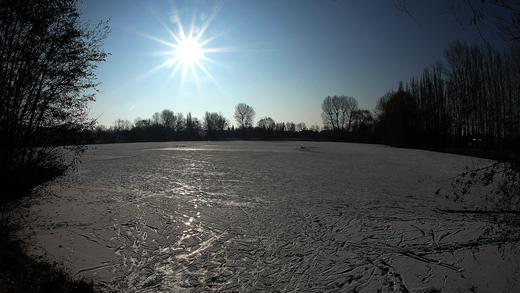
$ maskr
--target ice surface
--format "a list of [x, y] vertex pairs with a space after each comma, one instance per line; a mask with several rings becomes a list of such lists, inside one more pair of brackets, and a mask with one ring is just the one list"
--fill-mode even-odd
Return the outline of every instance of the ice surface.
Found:
[[39, 188], [41, 197], [24, 210], [27, 237], [34, 254], [45, 254], [47, 258], [63, 263], [75, 276], [93, 279], [101, 289], [131, 292], [199, 292], [203, 291], [358, 292], [440, 292], [519, 292], [519, 254], [515, 245], [496, 245], [492, 234], [484, 232], [494, 225], [489, 216], [445, 213], [438, 210], [470, 208], [479, 204], [478, 198], [466, 203], [455, 203], [435, 193], [439, 189], [448, 191], [451, 179], [465, 167], [485, 164], [486, 160], [454, 155], [373, 145], [320, 142], [237, 142], [185, 142], [94, 145], [90, 147], [77, 171]]

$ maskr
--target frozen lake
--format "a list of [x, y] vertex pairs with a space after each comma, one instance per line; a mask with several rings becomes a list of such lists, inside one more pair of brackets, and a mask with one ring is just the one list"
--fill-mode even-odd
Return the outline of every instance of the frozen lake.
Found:
[[485, 160], [455, 155], [374, 145], [321, 142], [186, 142], [91, 145], [77, 171], [39, 188], [43, 196], [26, 209], [27, 236], [34, 243], [33, 252], [63, 264], [75, 276], [93, 279], [101, 288], [134, 292], [200, 292], [205, 291], [356, 292], [441, 292], [519, 292], [520, 255], [514, 246], [493, 244], [492, 220], [487, 216], [441, 212], [445, 209], [474, 208], [478, 200], [455, 204], [441, 194], [448, 192], [452, 178], [465, 167], [485, 164]]

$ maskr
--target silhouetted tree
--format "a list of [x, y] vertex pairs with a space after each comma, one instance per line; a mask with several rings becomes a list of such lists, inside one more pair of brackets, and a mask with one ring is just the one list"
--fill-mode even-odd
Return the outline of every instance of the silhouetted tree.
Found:
[[381, 109], [381, 114], [379, 120], [384, 136], [384, 141], [392, 145], [401, 146], [412, 146], [416, 145], [417, 123], [417, 111], [416, 100], [409, 92], [405, 91], [401, 83], [397, 92], [390, 92], [379, 100], [378, 104], [378, 108]]
[[196, 117], [192, 117], [191, 113], [188, 113], [186, 117], [185, 126], [184, 134], [185, 133], [184, 139], [196, 139], [200, 138], [201, 130], [201, 125], [199, 121]]
[[373, 125], [374, 121], [372, 114], [369, 110], [363, 109], [359, 109], [361, 110], [353, 111], [352, 118], [352, 126], [353, 130], [357, 130], [358, 129], [363, 125], [368, 126], [366, 127]]
[[130, 130], [132, 127], [132, 123], [128, 120], [120, 119], [118, 119], [114, 121], [114, 127], [113, 125], [114, 130], [119, 131]]
[[356, 99], [352, 97], [346, 96], [327, 96], [323, 101], [321, 106], [322, 110], [322, 117], [325, 128], [333, 130], [337, 134], [350, 131], [354, 113], [358, 108], [358, 104]]
[[321, 130], [319, 125], [318, 124], [314, 124], [308, 129], [312, 132], [316, 132], [317, 133], [321, 131], [319, 130]]
[[165, 127], [169, 129], [174, 130], [177, 122], [177, 119], [173, 111], [166, 109], [161, 112], [161, 122]]
[[322, 110], [322, 114], [323, 124], [326, 129], [331, 129], [335, 131], [339, 130], [339, 116], [340, 112], [339, 109], [339, 105], [337, 102], [337, 97], [335, 100], [332, 96], [327, 96], [323, 101], [321, 106]]
[[307, 127], [305, 123], [301, 122], [302, 123], [297, 123], [296, 126], [296, 131], [300, 132], [303, 131], [307, 130]]
[[275, 128], [275, 121], [270, 117], [263, 117], [265, 118], [261, 118], [257, 123], [257, 126], [262, 129], [268, 131], [273, 131]]
[[235, 110], [234, 117], [237, 122], [242, 129], [248, 128], [252, 126], [255, 113], [254, 109], [250, 106], [244, 103], [240, 103], [236, 105]]
[[204, 122], [204, 128], [207, 134], [210, 138], [214, 138], [218, 136], [218, 133], [222, 133], [228, 125], [228, 121], [227, 120], [221, 113], [211, 112], [207, 112], [205, 113]]
[[109, 29], [103, 24], [90, 28], [81, 22], [76, 1], [60, 0], [45, 1], [39, 0], [30, 1], [0, 1], [0, 166], [2, 179], [14, 177], [16, 183], [28, 177], [36, 169], [29, 166], [60, 162], [66, 164], [58, 149], [49, 145], [52, 138], [61, 138], [56, 131], [67, 133], [78, 132], [93, 125], [87, 118], [86, 104], [94, 99], [95, 77], [94, 73], [98, 63], [105, 60], [106, 54], [101, 49], [101, 44]]
[[184, 116], [182, 113], [178, 112], [175, 116], [176, 121], [175, 126], [175, 130], [178, 131], [184, 131], [186, 127], [186, 119], [185, 121]]
[[286, 124], [284, 122], [280, 122], [275, 124], [275, 131], [280, 132], [284, 132], [286, 129]]
[[152, 124], [156, 125], [160, 124], [161, 120], [161, 117], [159, 112], [155, 112], [152, 116]]
[[295, 132], [296, 130], [296, 126], [294, 122], [286, 122], [286, 130], [289, 132]]
[[134, 124], [135, 127], [140, 128], [147, 128], [151, 126], [152, 125], [151, 120], [147, 119], [143, 119], [137, 118]]

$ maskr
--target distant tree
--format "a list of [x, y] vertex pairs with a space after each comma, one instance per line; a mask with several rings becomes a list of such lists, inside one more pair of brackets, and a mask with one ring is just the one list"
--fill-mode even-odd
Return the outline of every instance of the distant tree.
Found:
[[100, 132], [108, 130], [106, 129], [108, 128], [104, 125], [96, 125], [94, 129], [95, 131]]
[[319, 125], [318, 124], [314, 124], [308, 129], [312, 132], [320, 132], [320, 130], [321, 130]]
[[352, 129], [352, 139], [356, 141], [365, 142], [372, 142], [374, 138], [375, 124], [375, 120], [373, 116], [371, 111], [362, 109], [361, 109], [354, 112], [353, 116]]
[[155, 112], [152, 116], [152, 124], [155, 125], [159, 125], [161, 122], [161, 116], [159, 112]]
[[284, 132], [286, 129], [286, 124], [284, 122], [280, 122], [275, 124], [275, 131], [282, 132]]
[[408, 91], [406, 91], [401, 83], [398, 90], [395, 92], [391, 92], [380, 99], [377, 106], [382, 110], [379, 119], [380, 124], [383, 129], [384, 140], [391, 145], [400, 146], [414, 146], [417, 144], [418, 124], [418, 112], [416, 100]]
[[353, 119], [355, 114], [358, 109], [358, 103], [356, 99], [352, 97], [348, 96], [344, 97], [340, 97], [341, 101], [341, 109], [342, 123], [341, 128], [342, 126], [342, 130], [351, 131], [351, 127]]
[[228, 122], [226, 118], [220, 113], [212, 112], [207, 112], [205, 113], [204, 122], [204, 128], [206, 132], [210, 135], [214, 134], [216, 132], [220, 132], [224, 131], [228, 124]]
[[332, 96], [327, 96], [323, 101], [321, 106], [322, 110], [322, 114], [321, 114], [323, 121], [324, 127], [327, 129], [331, 129], [335, 131], [339, 130], [339, 105], [336, 104], [336, 100], [331, 97]]
[[213, 115], [216, 122], [216, 127], [218, 131], [224, 131], [229, 125], [229, 123], [227, 119], [220, 113], [219, 112], [216, 116], [215, 113]]
[[289, 132], [295, 132], [296, 130], [296, 126], [294, 122], [286, 122], [286, 130]]
[[263, 129], [267, 131], [273, 131], [275, 127], [275, 121], [270, 117], [264, 117], [259, 120], [257, 124], [258, 127]]
[[177, 131], [181, 131], [185, 130], [186, 126], [186, 121], [184, 118], [184, 117], [183, 113], [178, 112], [175, 116], [176, 121], [175, 126], [175, 130]]
[[[56, 140], [63, 139], [63, 133], [77, 133], [93, 126], [93, 122], [87, 118], [87, 104], [94, 100], [95, 86], [95, 70], [98, 64], [106, 59], [107, 54], [101, 49], [102, 41], [108, 33], [108, 27], [103, 23], [93, 27], [87, 25], [81, 21], [76, 1], [62, 0], [45, 1], [40, 0], [30, 1], [0, 1], [0, 164], [1, 178], [9, 183], [20, 182], [30, 177], [36, 170], [35, 165], [69, 165], [65, 161], [69, 156], [61, 156], [62, 151], [53, 145]], [[71, 146], [78, 142], [69, 141], [65, 144]], [[74, 148], [75, 152], [81, 148]]]
[[353, 120], [353, 116], [355, 112], [358, 108], [358, 104], [356, 99], [352, 97], [346, 96], [327, 96], [323, 101], [321, 106], [322, 110], [322, 117], [325, 128], [330, 129], [338, 133], [351, 130], [351, 125]]
[[191, 126], [192, 134], [196, 137], [194, 138], [198, 138], [201, 136], [201, 132], [203, 128], [202, 125], [202, 123], [197, 119], [199, 118], [194, 117], [191, 119], [192, 123], [191, 121], [192, 128]]
[[188, 113], [186, 117], [186, 120], [185, 125], [186, 131], [191, 131], [194, 127], [195, 122], [194, 122], [192, 118], [191, 113]]
[[299, 122], [301, 123], [297, 123], [296, 126], [296, 130], [297, 132], [306, 131], [307, 129], [307, 127], [305, 123], [303, 122]]
[[139, 128], [146, 128], [153, 124], [152, 123], [151, 120], [147, 119], [143, 119], [137, 118], [134, 124], [134, 127]]
[[352, 117], [353, 115], [353, 128], [357, 129], [362, 125], [367, 125], [365, 126], [371, 125], [374, 123], [374, 119], [372, 114], [369, 110], [361, 109], [360, 110], [354, 111]]
[[197, 139], [200, 137], [202, 128], [200, 123], [199, 121], [196, 117], [192, 117], [191, 113], [187, 113], [184, 125], [184, 138], [187, 139]]
[[242, 129], [248, 128], [252, 126], [255, 113], [254, 109], [250, 106], [244, 103], [240, 103], [236, 105], [235, 110], [234, 117], [237, 122]]
[[161, 124], [165, 126], [167, 128], [174, 130], [176, 125], [177, 120], [173, 111], [166, 109], [161, 112]]
[[128, 120], [120, 119], [118, 119], [114, 121], [114, 124], [113, 129], [117, 131], [122, 131], [129, 130], [133, 127], [132, 123]]

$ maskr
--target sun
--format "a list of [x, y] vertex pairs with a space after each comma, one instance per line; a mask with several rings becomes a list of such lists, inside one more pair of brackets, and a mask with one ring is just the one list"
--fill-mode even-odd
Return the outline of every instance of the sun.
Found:
[[187, 79], [189, 75], [194, 78], [195, 82], [199, 84], [199, 75], [201, 74], [215, 84], [217, 84], [216, 80], [209, 71], [207, 67], [208, 63], [221, 65], [209, 56], [216, 53], [234, 52], [234, 47], [209, 47], [210, 43], [217, 39], [217, 35], [210, 36], [206, 36], [211, 22], [216, 16], [219, 9], [214, 9], [214, 11], [208, 16], [202, 24], [196, 25], [193, 19], [188, 27], [184, 27], [179, 14], [172, 18], [175, 25], [176, 23], [176, 29], [169, 26], [162, 22], [161, 23], [170, 37], [165, 39], [146, 34], [141, 34], [145, 37], [167, 47], [167, 51], [159, 51], [158, 54], [165, 57], [164, 61], [156, 67], [151, 69], [146, 75], [161, 69], [166, 68], [171, 70], [168, 79], [173, 78], [180, 70], [181, 74], [181, 87]]
[[188, 67], [190, 68], [201, 63], [204, 58], [204, 49], [202, 45], [198, 42], [196, 38], [192, 37], [187, 37], [189, 38], [181, 39], [174, 49], [173, 55], [174, 55], [172, 62], [181, 62], [183, 67]]

